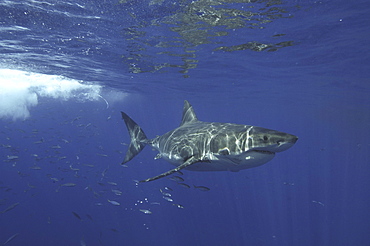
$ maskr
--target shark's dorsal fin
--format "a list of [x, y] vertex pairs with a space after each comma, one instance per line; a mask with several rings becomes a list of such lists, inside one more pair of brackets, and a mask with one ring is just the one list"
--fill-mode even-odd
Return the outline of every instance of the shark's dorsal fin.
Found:
[[187, 123], [194, 122], [198, 121], [198, 120], [193, 108], [187, 100], [185, 100], [184, 105], [182, 117], [182, 121], [180, 126], [181, 126]]

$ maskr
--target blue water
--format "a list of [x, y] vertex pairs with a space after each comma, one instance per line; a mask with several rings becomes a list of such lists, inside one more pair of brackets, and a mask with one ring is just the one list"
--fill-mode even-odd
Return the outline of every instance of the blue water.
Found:
[[[0, 2], [0, 209], [0, 242], [9, 245], [205, 245], [310, 246], [314, 245], [363, 246], [370, 245], [370, 159], [369, 155], [370, 121], [370, 38], [368, 28], [370, 21], [370, 5], [366, 0], [350, 1], [208, 1], [127, 0], [120, 1], [61, 1], [45, 0], [5, 1]], [[154, 160], [156, 153], [148, 147], [125, 166], [121, 166], [130, 139], [119, 111], [124, 111], [136, 121], [151, 139], [179, 126], [184, 99], [192, 103], [199, 120], [262, 126], [297, 135], [300, 140], [290, 149], [277, 155], [273, 160], [262, 166], [238, 172], [198, 172], [184, 171], [183, 180], [192, 188], [187, 188], [168, 178], [141, 184], [135, 182], [169, 170], [174, 167], [163, 160]], [[170, 193], [173, 203], [165, 200], [160, 190]], [[209, 191], [196, 190], [193, 185], [207, 186]], [[68, 182], [76, 185], [68, 188]], [[118, 206], [108, 201], [119, 202]]]

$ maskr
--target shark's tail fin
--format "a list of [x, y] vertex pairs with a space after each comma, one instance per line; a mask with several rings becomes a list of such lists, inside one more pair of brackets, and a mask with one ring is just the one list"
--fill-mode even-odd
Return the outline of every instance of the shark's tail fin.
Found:
[[124, 160], [123, 160], [122, 164], [123, 164], [129, 161], [134, 158], [137, 154], [141, 152], [141, 150], [145, 147], [147, 140], [147, 138], [140, 126], [131, 119], [128, 115], [123, 112], [121, 112], [123, 118], [127, 127], [128, 131], [130, 135], [131, 141]]

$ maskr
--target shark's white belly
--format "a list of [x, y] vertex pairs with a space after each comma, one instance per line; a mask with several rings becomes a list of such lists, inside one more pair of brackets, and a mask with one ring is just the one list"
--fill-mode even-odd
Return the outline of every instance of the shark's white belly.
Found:
[[[228, 171], [237, 172], [241, 170], [251, 168], [262, 165], [274, 158], [275, 154], [276, 153], [270, 152], [249, 151], [239, 155], [214, 155], [212, 154], [207, 156], [204, 161], [197, 162], [190, 166], [185, 168], [186, 170], [197, 171]], [[183, 161], [180, 157], [176, 156], [168, 156], [162, 154], [162, 158], [171, 163], [172, 165], [177, 166], [182, 165]]]

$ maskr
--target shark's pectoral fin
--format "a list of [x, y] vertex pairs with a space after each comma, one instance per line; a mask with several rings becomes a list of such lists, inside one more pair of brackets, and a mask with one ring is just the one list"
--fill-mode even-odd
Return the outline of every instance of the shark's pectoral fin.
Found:
[[193, 156], [189, 158], [184, 162], [184, 163], [175, 168], [171, 170], [154, 177], [139, 181], [140, 183], [145, 182], [153, 181], [172, 174], [193, 164], [199, 161], [199, 159]]

